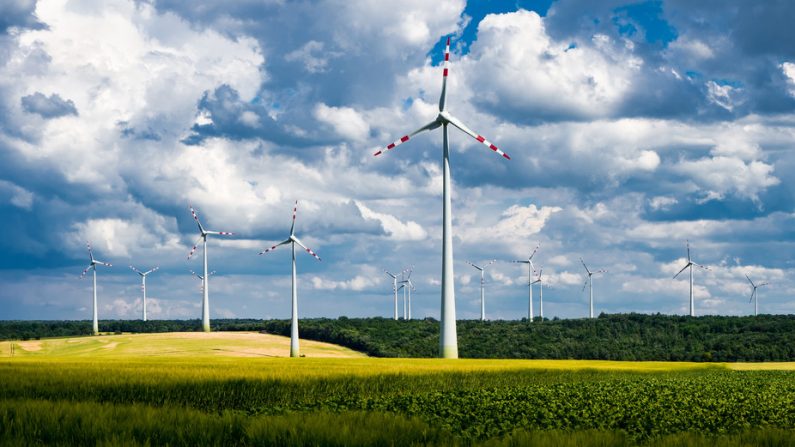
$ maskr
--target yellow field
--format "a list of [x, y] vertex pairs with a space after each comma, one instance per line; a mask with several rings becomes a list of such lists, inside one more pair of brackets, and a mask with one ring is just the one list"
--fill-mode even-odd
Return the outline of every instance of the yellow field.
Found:
[[217, 332], [209, 333], [191, 332], [189, 333], [131, 334], [65, 338], [15, 342], [15, 357], [10, 357], [10, 342], [0, 342], [0, 363], [13, 362], [27, 363], [34, 362], [58, 363], [66, 367], [95, 366], [113, 364], [116, 371], [164, 373], [185, 378], [213, 377], [220, 374], [227, 378], [276, 377], [289, 380], [295, 378], [347, 376], [369, 376], [381, 374], [420, 374], [432, 372], [459, 372], [532, 370], [573, 371], [585, 370], [608, 371], [657, 372], [717, 368], [727, 367], [733, 370], [795, 370], [795, 363], [714, 363], [578, 360], [406, 359], [367, 358], [364, 354], [336, 345], [306, 340], [300, 342], [305, 359], [288, 359], [290, 338], [253, 332]]

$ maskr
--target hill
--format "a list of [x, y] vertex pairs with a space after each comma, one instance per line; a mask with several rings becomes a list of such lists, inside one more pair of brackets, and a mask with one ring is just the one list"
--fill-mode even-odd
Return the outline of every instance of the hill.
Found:
[[[95, 336], [19, 341], [14, 342], [14, 357], [39, 358], [65, 358], [74, 359], [84, 357], [94, 359], [100, 358], [169, 357], [189, 357], [193, 359], [204, 357], [285, 357], [289, 355], [290, 338], [269, 334], [262, 334], [254, 332], [178, 332], [174, 333], [106, 335]], [[308, 357], [340, 358], [365, 357], [361, 353], [339, 346], [323, 342], [302, 340], [301, 353]], [[2, 342], [0, 346], [0, 357], [11, 356], [11, 342]]]

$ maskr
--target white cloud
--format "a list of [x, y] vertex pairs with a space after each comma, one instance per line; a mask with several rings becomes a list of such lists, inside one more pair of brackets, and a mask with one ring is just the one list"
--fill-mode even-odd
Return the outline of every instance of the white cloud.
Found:
[[356, 110], [348, 107], [333, 107], [319, 102], [315, 107], [313, 113], [316, 119], [330, 125], [338, 135], [357, 141], [362, 141], [366, 139], [369, 133], [369, 125]]
[[741, 159], [723, 156], [717, 156], [690, 161], [684, 160], [677, 163], [673, 168], [675, 172], [685, 175], [698, 185], [702, 190], [713, 194], [706, 197], [721, 198], [730, 193], [735, 194], [740, 197], [754, 200], [758, 200], [758, 195], [769, 187], [779, 184], [780, 180], [773, 175], [773, 166], [760, 161], [745, 162]]
[[795, 97], [795, 63], [789, 62], [785, 62], [780, 65], [781, 70], [788, 79], [787, 80], [790, 87], [789, 92], [790, 95]]
[[34, 194], [26, 189], [8, 181], [0, 179], [0, 200], [5, 201], [17, 207], [28, 210], [32, 209]]
[[356, 205], [365, 219], [374, 220], [379, 221], [383, 229], [392, 239], [400, 241], [418, 241], [427, 238], [427, 233], [420, 225], [413, 221], [403, 222], [393, 215], [375, 212], [357, 200]]

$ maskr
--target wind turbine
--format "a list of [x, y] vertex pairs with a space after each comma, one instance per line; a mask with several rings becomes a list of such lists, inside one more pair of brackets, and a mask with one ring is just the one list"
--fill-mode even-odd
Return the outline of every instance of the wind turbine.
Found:
[[194, 208], [190, 206], [191, 213], [196, 222], [201, 234], [188, 255], [189, 261], [195, 252], [200, 239], [203, 243], [203, 275], [204, 279], [202, 309], [202, 326], [204, 332], [210, 332], [209, 303], [209, 281], [208, 268], [207, 239], [208, 235], [232, 235], [235, 233], [220, 231], [211, 231], [204, 228], [201, 223]]
[[689, 240], [686, 240], [687, 248], [687, 264], [673, 277], [674, 279], [686, 269], [689, 267], [690, 269], [689, 273], [690, 285], [689, 303], [690, 309], [690, 316], [693, 317], [695, 316], [694, 306], [693, 271], [693, 266], [706, 270], [709, 270], [709, 268], [702, 265], [696, 263], [691, 260], [689, 244]]
[[87, 245], [88, 252], [90, 259], [90, 263], [83, 271], [80, 276], [82, 279], [90, 268], [92, 270], [93, 282], [93, 322], [92, 327], [94, 335], [98, 335], [97, 299], [96, 270], [96, 265], [104, 265], [109, 267], [113, 266], [109, 263], [97, 260], [93, 256], [92, 248], [89, 242]]
[[292, 254], [292, 292], [291, 333], [290, 357], [300, 357], [298, 331], [298, 304], [297, 293], [296, 270], [295, 245], [298, 245], [319, 261], [321, 260], [319, 256], [306, 246], [296, 237], [294, 232], [298, 201], [296, 201], [293, 211], [292, 222], [289, 238], [259, 253], [259, 255], [269, 252], [282, 245], [291, 244]]
[[[201, 281], [201, 288], [202, 292], [204, 290], [205, 282], [204, 280], [205, 276], [196, 274], [196, 273], [191, 270], [190, 269], [190, 273], [195, 277]], [[216, 273], [216, 271], [212, 271], [207, 274], [208, 277], [211, 276]]]
[[444, 358], [458, 358], [453, 263], [451, 194], [448, 133], [448, 125], [452, 125], [488, 147], [510, 161], [510, 157], [483, 137], [470, 129], [459, 120], [446, 111], [446, 86], [449, 69], [450, 41], [449, 36], [446, 43], [443, 70], [443, 80], [439, 104], [439, 114], [434, 120], [411, 133], [404, 136], [373, 154], [376, 156], [393, 149], [421, 132], [442, 127], [443, 131], [443, 155], [442, 159], [443, 171], [443, 244], [441, 298], [440, 351], [440, 356]]
[[752, 285], [753, 289], [749, 302], [754, 301], [754, 306], [755, 316], [758, 316], [758, 293], [757, 288], [765, 286], [770, 284], [766, 282], [757, 285], [753, 283], [753, 282], [747, 274], [745, 276]]
[[130, 264], [130, 269], [137, 273], [141, 276], [142, 284], [143, 298], [143, 302], [142, 319], [145, 323], [147, 321], [146, 300], [146, 276], [151, 273], [159, 269], [159, 266], [151, 269], [149, 271], [143, 272], [140, 271], [131, 265]]
[[394, 320], [398, 320], [398, 301], [397, 290], [398, 292], [397, 283], [397, 275], [395, 275], [386, 270], [383, 271], [392, 278], [393, 285], [394, 301]]
[[597, 274], [605, 273], [608, 271], [603, 269], [595, 271], [590, 271], [582, 258], [580, 258], [581, 262], [586, 270], [588, 276], [583, 286], [583, 292], [587, 284], [589, 287], [589, 318], [594, 319], [593, 304], [593, 300], [592, 275]]
[[541, 267], [538, 272], [538, 276], [536, 280], [531, 283], [532, 288], [532, 284], [539, 283], [539, 313], [541, 321], [543, 322], [543, 292], [542, 271]]
[[528, 321], [532, 323], [534, 319], [533, 298], [533, 289], [532, 284], [534, 284], [532, 275], [535, 270], [532, 260], [537, 251], [540, 247], [540, 244], [537, 244], [530, 255], [527, 260], [515, 260], [511, 262], [515, 263], [519, 263], [528, 264], [528, 282], [529, 294], [528, 317]]
[[[404, 320], [411, 320], [411, 291], [416, 290], [411, 279], [411, 275], [413, 271], [413, 265], [406, 269], [401, 272], [401, 276], [403, 279], [399, 282], [407, 287], [403, 288], [404, 293], [403, 300]], [[406, 300], [406, 291], [408, 291], [408, 303]]]
[[484, 284], [485, 286], [484, 274], [485, 268], [494, 263], [497, 259], [493, 259], [481, 267], [471, 262], [465, 261], [471, 266], [480, 271], [480, 293], [481, 315], [480, 320], [485, 322], [485, 303]]

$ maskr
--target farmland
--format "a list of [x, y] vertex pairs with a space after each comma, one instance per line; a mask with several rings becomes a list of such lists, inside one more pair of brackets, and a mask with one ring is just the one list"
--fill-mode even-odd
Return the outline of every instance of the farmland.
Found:
[[[250, 445], [267, 443], [363, 445], [433, 444], [444, 445], [632, 445], [638, 443], [654, 445], [737, 445], [764, 442], [774, 445], [792, 442], [795, 423], [795, 375], [790, 364], [774, 364], [775, 370], [759, 370], [756, 364], [733, 365], [693, 363], [536, 360], [459, 360], [366, 358], [340, 347], [322, 346], [313, 351], [309, 342], [303, 342], [307, 359], [264, 357], [263, 352], [287, 354], [277, 337], [251, 333], [123, 335], [46, 340], [15, 343], [15, 357], [0, 358], [0, 444], [94, 444], [98, 440], [109, 444]], [[1, 353], [10, 354], [7, 341]]]

